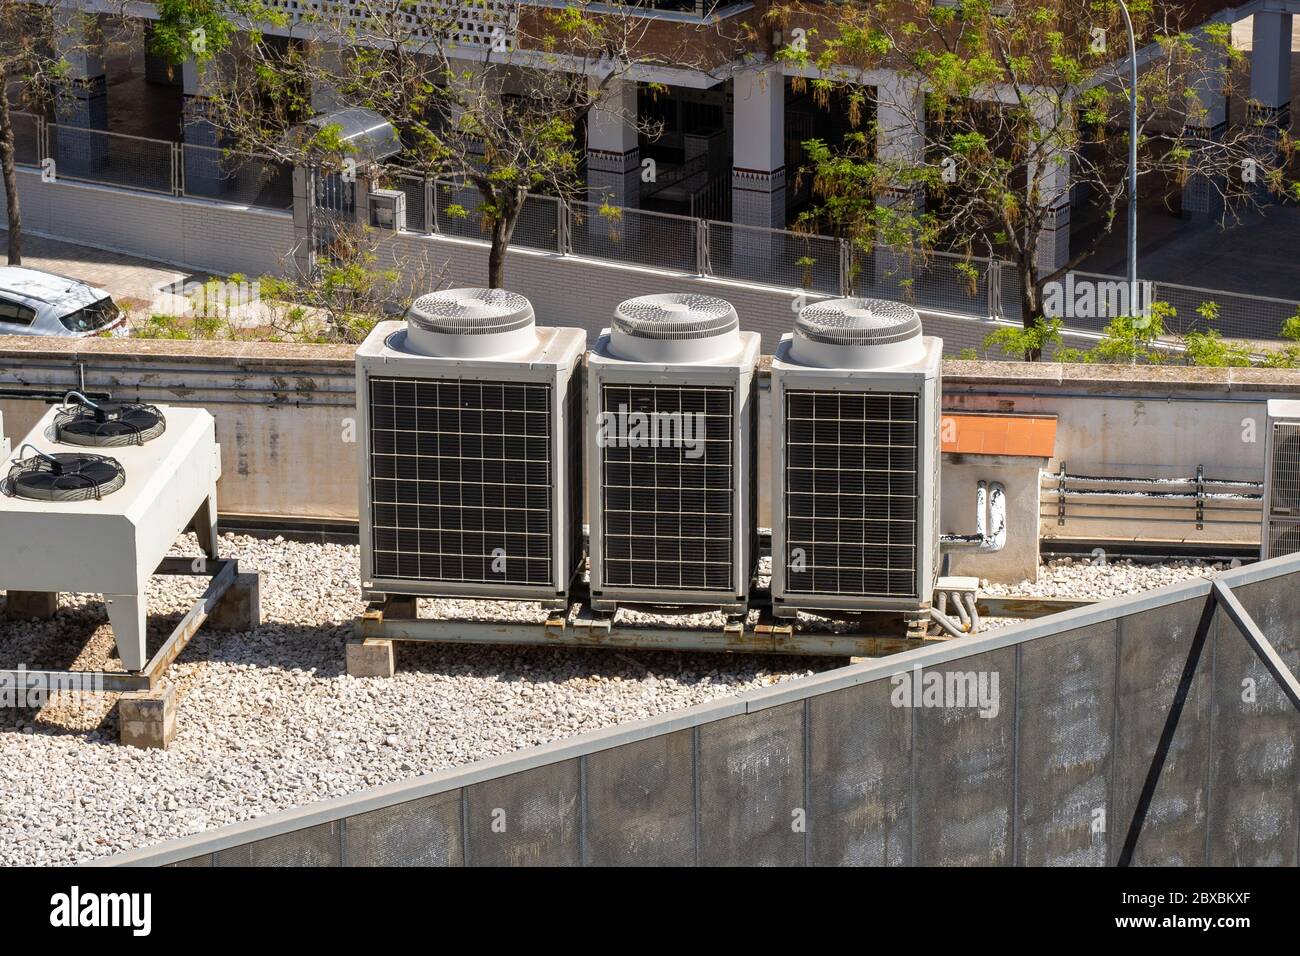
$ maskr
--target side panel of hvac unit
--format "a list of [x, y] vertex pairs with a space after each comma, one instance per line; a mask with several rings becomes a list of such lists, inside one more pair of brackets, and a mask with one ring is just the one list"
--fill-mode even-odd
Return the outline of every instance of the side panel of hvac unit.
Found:
[[367, 600], [389, 595], [538, 601], [551, 608], [566, 607], [582, 556], [582, 379], [580, 365], [586, 337], [575, 329], [537, 329], [538, 349], [518, 360], [462, 360], [409, 353], [403, 346], [403, 323], [381, 323], [357, 355], [359, 439], [363, 444], [360, 497], [362, 589]]
[[1268, 406], [1265, 481], [1261, 538], [1261, 560], [1300, 552], [1300, 400], [1270, 400]]

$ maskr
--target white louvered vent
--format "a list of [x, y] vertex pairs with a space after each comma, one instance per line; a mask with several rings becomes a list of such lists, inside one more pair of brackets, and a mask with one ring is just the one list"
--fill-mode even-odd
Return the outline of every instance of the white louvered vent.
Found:
[[1268, 403], [1268, 445], [1266, 451], [1266, 470], [1264, 494], [1263, 523], [1261, 531], [1261, 559], [1300, 552], [1300, 401], [1273, 400]]

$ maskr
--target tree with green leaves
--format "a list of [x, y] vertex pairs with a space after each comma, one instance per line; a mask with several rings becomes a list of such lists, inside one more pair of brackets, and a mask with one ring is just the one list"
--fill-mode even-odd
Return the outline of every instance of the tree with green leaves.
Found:
[[120, 10], [109, 9], [98, 16], [70, 9], [57, 0], [0, 0], [0, 72], [5, 88], [0, 98], [0, 174], [3, 178], [7, 213], [7, 260], [10, 265], [21, 265], [23, 240], [22, 213], [16, 169], [19, 146], [14, 114], [17, 110], [59, 119], [75, 93], [74, 59], [91, 52], [101, 56], [109, 43], [104, 26], [112, 26], [112, 43], [128, 43], [132, 32], [129, 21]]
[[[164, 0], [153, 49], [168, 56], [195, 56], [201, 66], [213, 120], [232, 147], [296, 164], [346, 161], [348, 153], [327, 124], [307, 138], [285, 135], [326, 101], [331, 109], [358, 107], [378, 114], [399, 132], [403, 149], [393, 166], [403, 171], [464, 184], [450, 210], [477, 218], [490, 245], [486, 281], [493, 288], [504, 285], [506, 256], [529, 194], [540, 193], [568, 200], [583, 194], [581, 126], [594, 109], [604, 110], [633, 125], [639, 122], [612, 94], [634, 67], [671, 55], [642, 50], [648, 20], [608, 5], [582, 2], [551, 8], [510, 0], [464, 5], [438, 5], [406, 0], [362, 0], [289, 14], [263, 0], [240, 0], [237, 12], [212, 0]], [[198, 29], [204, 41], [202, 54], [187, 52], [187, 42]]]
[[[1094, 253], [1107, 236], [1124, 229], [1121, 213], [1127, 203], [1128, 121], [1127, 36], [1118, 4], [1111, 0], [849, 0], [830, 6], [795, 1], [774, 3], [765, 16], [790, 38], [775, 55], [792, 66], [818, 102], [845, 106], [855, 128], [838, 142], [818, 140], [806, 143], [806, 162], [798, 174], [811, 177], [814, 200], [800, 227], [845, 236], [866, 253], [878, 247], [909, 247], [922, 256], [937, 250], [1008, 259], [1016, 268], [1027, 359], [1040, 358], [1035, 331], [1044, 317], [1044, 288]], [[1194, 179], [1217, 198], [1217, 214], [1226, 223], [1260, 201], [1260, 192], [1235, 173], [1250, 164], [1253, 177], [1274, 194], [1300, 195], [1287, 164], [1295, 150], [1286, 133], [1274, 141], [1254, 122], [1220, 131], [1210, 115], [1221, 97], [1236, 94], [1241, 54], [1232, 45], [1229, 26], [1185, 24], [1182, 4], [1169, 0], [1131, 0], [1141, 66], [1137, 91], [1140, 188], [1165, 191]], [[1097, 224], [1088, 239], [1061, 255], [1055, 245], [1057, 230], [1068, 229], [1071, 200], [1082, 200], [1073, 213]]]

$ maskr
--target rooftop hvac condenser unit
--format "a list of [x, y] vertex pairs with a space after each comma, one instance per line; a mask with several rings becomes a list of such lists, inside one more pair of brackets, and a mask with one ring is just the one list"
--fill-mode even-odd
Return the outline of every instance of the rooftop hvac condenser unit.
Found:
[[192, 524], [207, 555], [216, 558], [216, 484], [220, 476], [220, 459], [213, 417], [205, 410], [90, 398], [70, 391], [62, 405], [50, 407], [4, 461], [0, 479], [0, 588], [10, 592], [75, 592], [103, 594], [123, 669], [137, 673], [146, 666], [147, 583], [183, 531]]
[[1261, 532], [1261, 560], [1300, 552], [1300, 400], [1270, 400], [1267, 405], [1267, 434], [1263, 521]]
[[379, 323], [356, 353], [358, 404], [363, 448], [360, 497], [363, 593], [369, 601], [389, 594], [540, 601], [549, 608], [565, 607], [582, 557], [581, 376], [578, 372], [586, 342], [582, 329], [536, 327], [532, 306], [523, 296], [497, 289], [459, 289], [424, 295], [412, 305], [405, 320]]
[[793, 334], [784, 335], [773, 360], [771, 390], [774, 427], [772, 468], [773, 562], [772, 593], [774, 614], [792, 618], [799, 610], [912, 612], [915, 619], [931, 604], [938, 560], [939, 441], [941, 340], [923, 336], [917, 311], [896, 302], [853, 298], [814, 303], [800, 310]]
[[587, 437], [592, 606], [599, 611], [612, 610], [619, 604], [702, 605], [737, 611], [745, 609], [756, 563], [756, 375], [760, 335], [741, 331], [734, 307], [719, 298], [687, 294], [646, 295], [623, 302], [588, 357]]

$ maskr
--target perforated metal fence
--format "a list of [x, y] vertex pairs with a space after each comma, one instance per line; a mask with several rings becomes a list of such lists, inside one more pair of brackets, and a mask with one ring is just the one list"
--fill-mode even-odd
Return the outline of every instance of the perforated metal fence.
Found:
[[[488, 241], [490, 237], [483, 215], [484, 198], [474, 186], [439, 180], [433, 183], [435, 214], [431, 231], [453, 237]], [[562, 251], [563, 206], [558, 198], [530, 193], [526, 198], [511, 240], [511, 246], [554, 252]]]
[[528, 248], [556, 252], [563, 251], [561, 247], [561, 220], [564, 213], [562, 202], [555, 197], [529, 194], [526, 199], [512, 238], [512, 243]]
[[399, 175], [394, 177], [392, 182], [385, 185], [402, 191], [405, 195], [406, 213], [406, 230], [414, 232], [432, 232], [432, 225], [428, 215], [427, 191], [431, 188], [431, 183], [420, 177]]
[[[1165, 322], [1167, 330], [1178, 333], [1213, 328], [1230, 337], [1253, 339], [1279, 339], [1283, 323], [1289, 318], [1300, 315], [1299, 301], [1213, 290], [1158, 282], [1154, 284], [1156, 300], [1168, 302], [1176, 310], [1176, 316]], [[1200, 311], [1208, 303], [1216, 307], [1209, 315], [1202, 315]]]
[[[1018, 321], [1021, 317], [1020, 270], [1014, 264], [985, 258], [879, 247], [865, 251], [836, 238], [636, 209], [612, 208], [584, 202], [565, 203], [553, 196], [529, 195], [511, 241], [515, 247], [604, 259], [687, 274], [744, 281], [819, 294], [883, 297], [950, 314]], [[178, 144], [64, 124], [47, 123], [31, 113], [13, 113], [17, 162], [34, 167], [53, 157], [55, 178], [285, 210], [292, 205], [292, 169], [267, 159], [194, 144]], [[1300, 314], [1300, 301], [1155, 282], [1154, 300], [1170, 303], [1176, 313], [1165, 321], [1171, 335], [1213, 328], [1228, 338], [1278, 340], [1284, 321]], [[471, 185], [425, 180], [398, 172], [390, 182], [406, 194], [407, 231], [488, 242], [482, 195]], [[1101, 332], [1115, 311], [1067, 313], [1064, 324], [1068, 331]], [[714, 203], [700, 207], [708, 216], [726, 205], [725, 177], [719, 179]], [[1124, 282], [1120, 277], [1075, 272], [1075, 278], [1107, 286]]]
[[708, 273], [720, 277], [837, 295], [842, 291], [841, 244], [837, 239], [723, 222], [708, 222]]
[[15, 163], [33, 166], [39, 165], [41, 156], [42, 121], [37, 115], [21, 112], [11, 111], [10, 116], [14, 134], [15, 150]]
[[228, 202], [274, 209], [289, 209], [293, 204], [292, 168], [281, 163], [249, 154], [184, 143], [181, 148], [183, 161], [182, 191], [185, 196], [222, 200]]
[[438, 180], [434, 185], [434, 231], [442, 235], [486, 241], [488, 237], [482, 226], [482, 198], [478, 190], [471, 186]]
[[48, 155], [55, 160], [55, 174], [57, 178], [98, 183], [131, 189], [173, 194], [175, 185], [174, 147], [170, 142], [112, 133], [101, 130], [50, 123], [45, 125]]
[[990, 288], [995, 287], [992, 275], [1002, 265], [995, 260], [905, 249], [878, 247], [868, 252], [853, 250], [851, 284], [855, 294], [905, 302], [919, 308], [988, 317], [996, 314], [997, 301], [990, 298]]
[[576, 255], [620, 261], [665, 269], [677, 272], [694, 273], [698, 272], [697, 247], [698, 221], [688, 217], [640, 210], [606, 207], [595, 203], [577, 202], [571, 204], [571, 252]]
[[1300, 849], [1300, 683], [1300, 621], [1291, 599], [1300, 580], [1300, 555], [1292, 555], [1183, 584], [861, 664], [337, 800], [329, 801], [108, 859], [109, 865], [590, 865], [623, 864], [778, 865], [1296, 865]]

